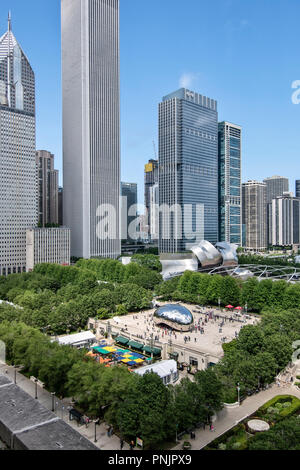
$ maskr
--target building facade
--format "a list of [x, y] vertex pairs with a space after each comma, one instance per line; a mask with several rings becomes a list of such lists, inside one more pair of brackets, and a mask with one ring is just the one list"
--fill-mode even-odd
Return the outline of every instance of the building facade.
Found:
[[29, 62], [11, 30], [11, 22], [9, 17], [8, 31], [0, 39], [0, 275], [6, 275], [26, 271], [26, 230], [37, 224], [37, 181], [35, 157], [35, 75]]
[[159, 203], [160, 207], [159, 226], [159, 246], [160, 252], [170, 253], [185, 252], [200, 240], [206, 239], [215, 244], [218, 240], [218, 122], [217, 101], [183, 88], [165, 97], [159, 107]]
[[272, 245], [273, 234], [272, 233], [272, 201], [278, 197], [281, 197], [285, 193], [289, 191], [289, 179], [281, 176], [274, 176], [267, 178], [263, 181], [266, 185], [266, 193], [267, 215], [267, 237], [268, 245]]
[[275, 176], [264, 179], [263, 181], [266, 185], [266, 202], [267, 204], [271, 204], [273, 199], [283, 196], [284, 193], [289, 192], [289, 179], [281, 176]]
[[26, 271], [29, 272], [33, 270], [35, 265], [39, 264], [48, 263], [58, 264], [67, 266], [70, 265], [70, 229], [63, 227], [58, 228], [34, 228], [26, 231]]
[[241, 171], [242, 166], [241, 162], [242, 152], [242, 127], [227, 122], [221, 122], [219, 125], [219, 240], [240, 245], [242, 244], [242, 218]]
[[149, 192], [150, 200], [149, 199], [150, 204], [150, 208], [148, 214], [148, 218], [149, 222], [148, 226], [149, 230], [149, 237], [152, 242], [155, 243], [158, 241], [159, 237], [159, 184], [157, 183], [150, 188]]
[[158, 192], [159, 168], [158, 164], [158, 160], [150, 160], [145, 166], [145, 205], [147, 217], [147, 222], [149, 229], [149, 239], [152, 241], [157, 241], [158, 239], [156, 232], [157, 229], [151, 225], [152, 221], [155, 220], [155, 208], [153, 205], [153, 189], [155, 187], [154, 193], [157, 194], [157, 199], [154, 204], [159, 205]]
[[122, 197], [121, 206], [121, 230], [122, 240], [126, 241], [133, 242], [137, 240], [136, 236], [128, 232], [136, 232], [138, 229], [138, 224], [135, 231], [131, 225], [137, 218], [137, 203], [138, 205], [137, 196], [137, 183], [131, 183], [121, 182], [121, 193]]
[[266, 185], [267, 184], [255, 181], [249, 181], [242, 185], [242, 198], [243, 218], [242, 222], [245, 227], [245, 241], [244, 248], [256, 251], [267, 249], [267, 215], [266, 192]]
[[72, 239], [71, 244], [72, 256], [90, 258], [95, 257], [114, 258], [119, 257], [121, 250], [119, 227], [120, 179], [120, 128], [119, 53], [119, 0], [61, 0], [62, 24], [62, 78], [63, 100], [63, 157], [64, 179], [64, 224], [71, 228]]
[[296, 180], [295, 187], [295, 196], [298, 198], [300, 198], [300, 180]]
[[58, 215], [58, 195], [59, 175], [58, 170], [54, 170], [54, 155], [47, 151], [43, 150], [36, 151], [36, 162], [38, 174], [38, 185], [39, 199], [38, 203], [39, 211], [39, 223], [44, 227], [48, 224], [59, 224]]
[[291, 193], [287, 193], [280, 197], [272, 200], [272, 223], [271, 227], [272, 237], [272, 245], [282, 246], [299, 245], [300, 241], [300, 199], [296, 198], [295, 199]]
[[60, 187], [58, 189], [58, 222], [59, 226], [63, 226], [64, 225], [63, 220], [63, 189], [64, 188]]

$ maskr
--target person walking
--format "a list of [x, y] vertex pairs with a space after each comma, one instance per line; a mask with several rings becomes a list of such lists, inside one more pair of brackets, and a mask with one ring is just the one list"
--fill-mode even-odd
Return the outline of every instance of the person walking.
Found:
[[124, 441], [122, 438], [120, 441], [120, 449], [123, 450], [124, 446]]
[[131, 441], [130, 444], [130, 450], [133, 450], [135, 446], [134, 441]]

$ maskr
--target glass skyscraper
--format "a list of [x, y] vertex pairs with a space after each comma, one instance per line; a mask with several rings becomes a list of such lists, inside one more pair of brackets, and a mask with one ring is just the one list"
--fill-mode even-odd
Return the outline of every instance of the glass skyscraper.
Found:
[[38, 217], [37, 202], [37, 181], [35, 155], [35, 76], [30, 64], [11, 30], [11, 22], [9, 17], [8, 30], [0, 39], [0, 275], [6, 275], [26, 271], [26, 230], [36, 225]]
[[188, 251], [195, 243], [205, 239], [215, 244], [218, 240], [218, 114], [216, 101], [189, 90], [183, 88], [163, 98], [159, 106], [159, 201], [160, 205], [159, 228], [159, 247], [161, 252], [172, 253]]
[[137, 191], [137, 184], [133, 183], [121, 182], [121, 194], [122, 198], [121, 207], [121, 236], [122, 240], [132, 241], [136, 241], [138, 239], [130, 237], [128, 230], [129, 230], [130, 225], [133, 221], [137, 219], [137, 206], [138, 202]]
[[300, 198], [300, 180], [296, 180], [295, 187], [295, 196], [298, 198]]
[[71, 228], [71, 256], [89, 258], [97, 257], [114, 258], [119, 256], [121, 249], [119, 228], [120, 180], [120, 131], [119, 48], [119, 0], [61, 0], [62, 20], [62, 69], [63, 117], [64, 223]]
[[241, 182], [241, 156], [242, 150], [241, 146], [242, 138], [242, 127], [227, 122], [221, 122], [219, 125], [219, 240], [240, 245], [242, 244], [242, 227]]

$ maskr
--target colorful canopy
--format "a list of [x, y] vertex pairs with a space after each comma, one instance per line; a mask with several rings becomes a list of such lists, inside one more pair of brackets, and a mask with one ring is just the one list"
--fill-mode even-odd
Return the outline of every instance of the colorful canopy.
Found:
[[233, 309], [235, 307], [231, 305], [226, 306], [225, 308], [229, 309]]
[[240, 307], [236, 307], [235, 310], [241, 310], [239, 311], [243, 310], [243, 308], [239, 306]]

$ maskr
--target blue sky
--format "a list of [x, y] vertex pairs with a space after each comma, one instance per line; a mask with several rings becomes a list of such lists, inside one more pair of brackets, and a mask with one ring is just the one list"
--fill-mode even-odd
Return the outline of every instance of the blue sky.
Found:
[[[157, 106], [162, 97], [183, 85], [205, 95], [218, 100], [219, 120], [227, 120], [243, 126], [243, 180], [259, 179], [276, 174], [290, 177], [293, 192], [295, 178], [300, 178], [299, 158], [300, 154], [300, 105], [291, 104], [292, 82], [300, 79], [299, 32], [300, 2], [296, 0], [121, 0], [121, 118], [122, 140], [122, 180], [130, 182], [137, 182], [139, 186], [140, 203], [143, 197], [143, 171], [146, 160], [154, 157], [153, 140], [157, 141]], [[1, 0], [0, 35], [7, 29], [7, 12], [11, 9], [13, 30], [35, 70], [37, 85], [37, 147], [52, 151], [56, 156], [56, 168], [62, 169], [61, 129], [60, 48], [60, 0]]]

